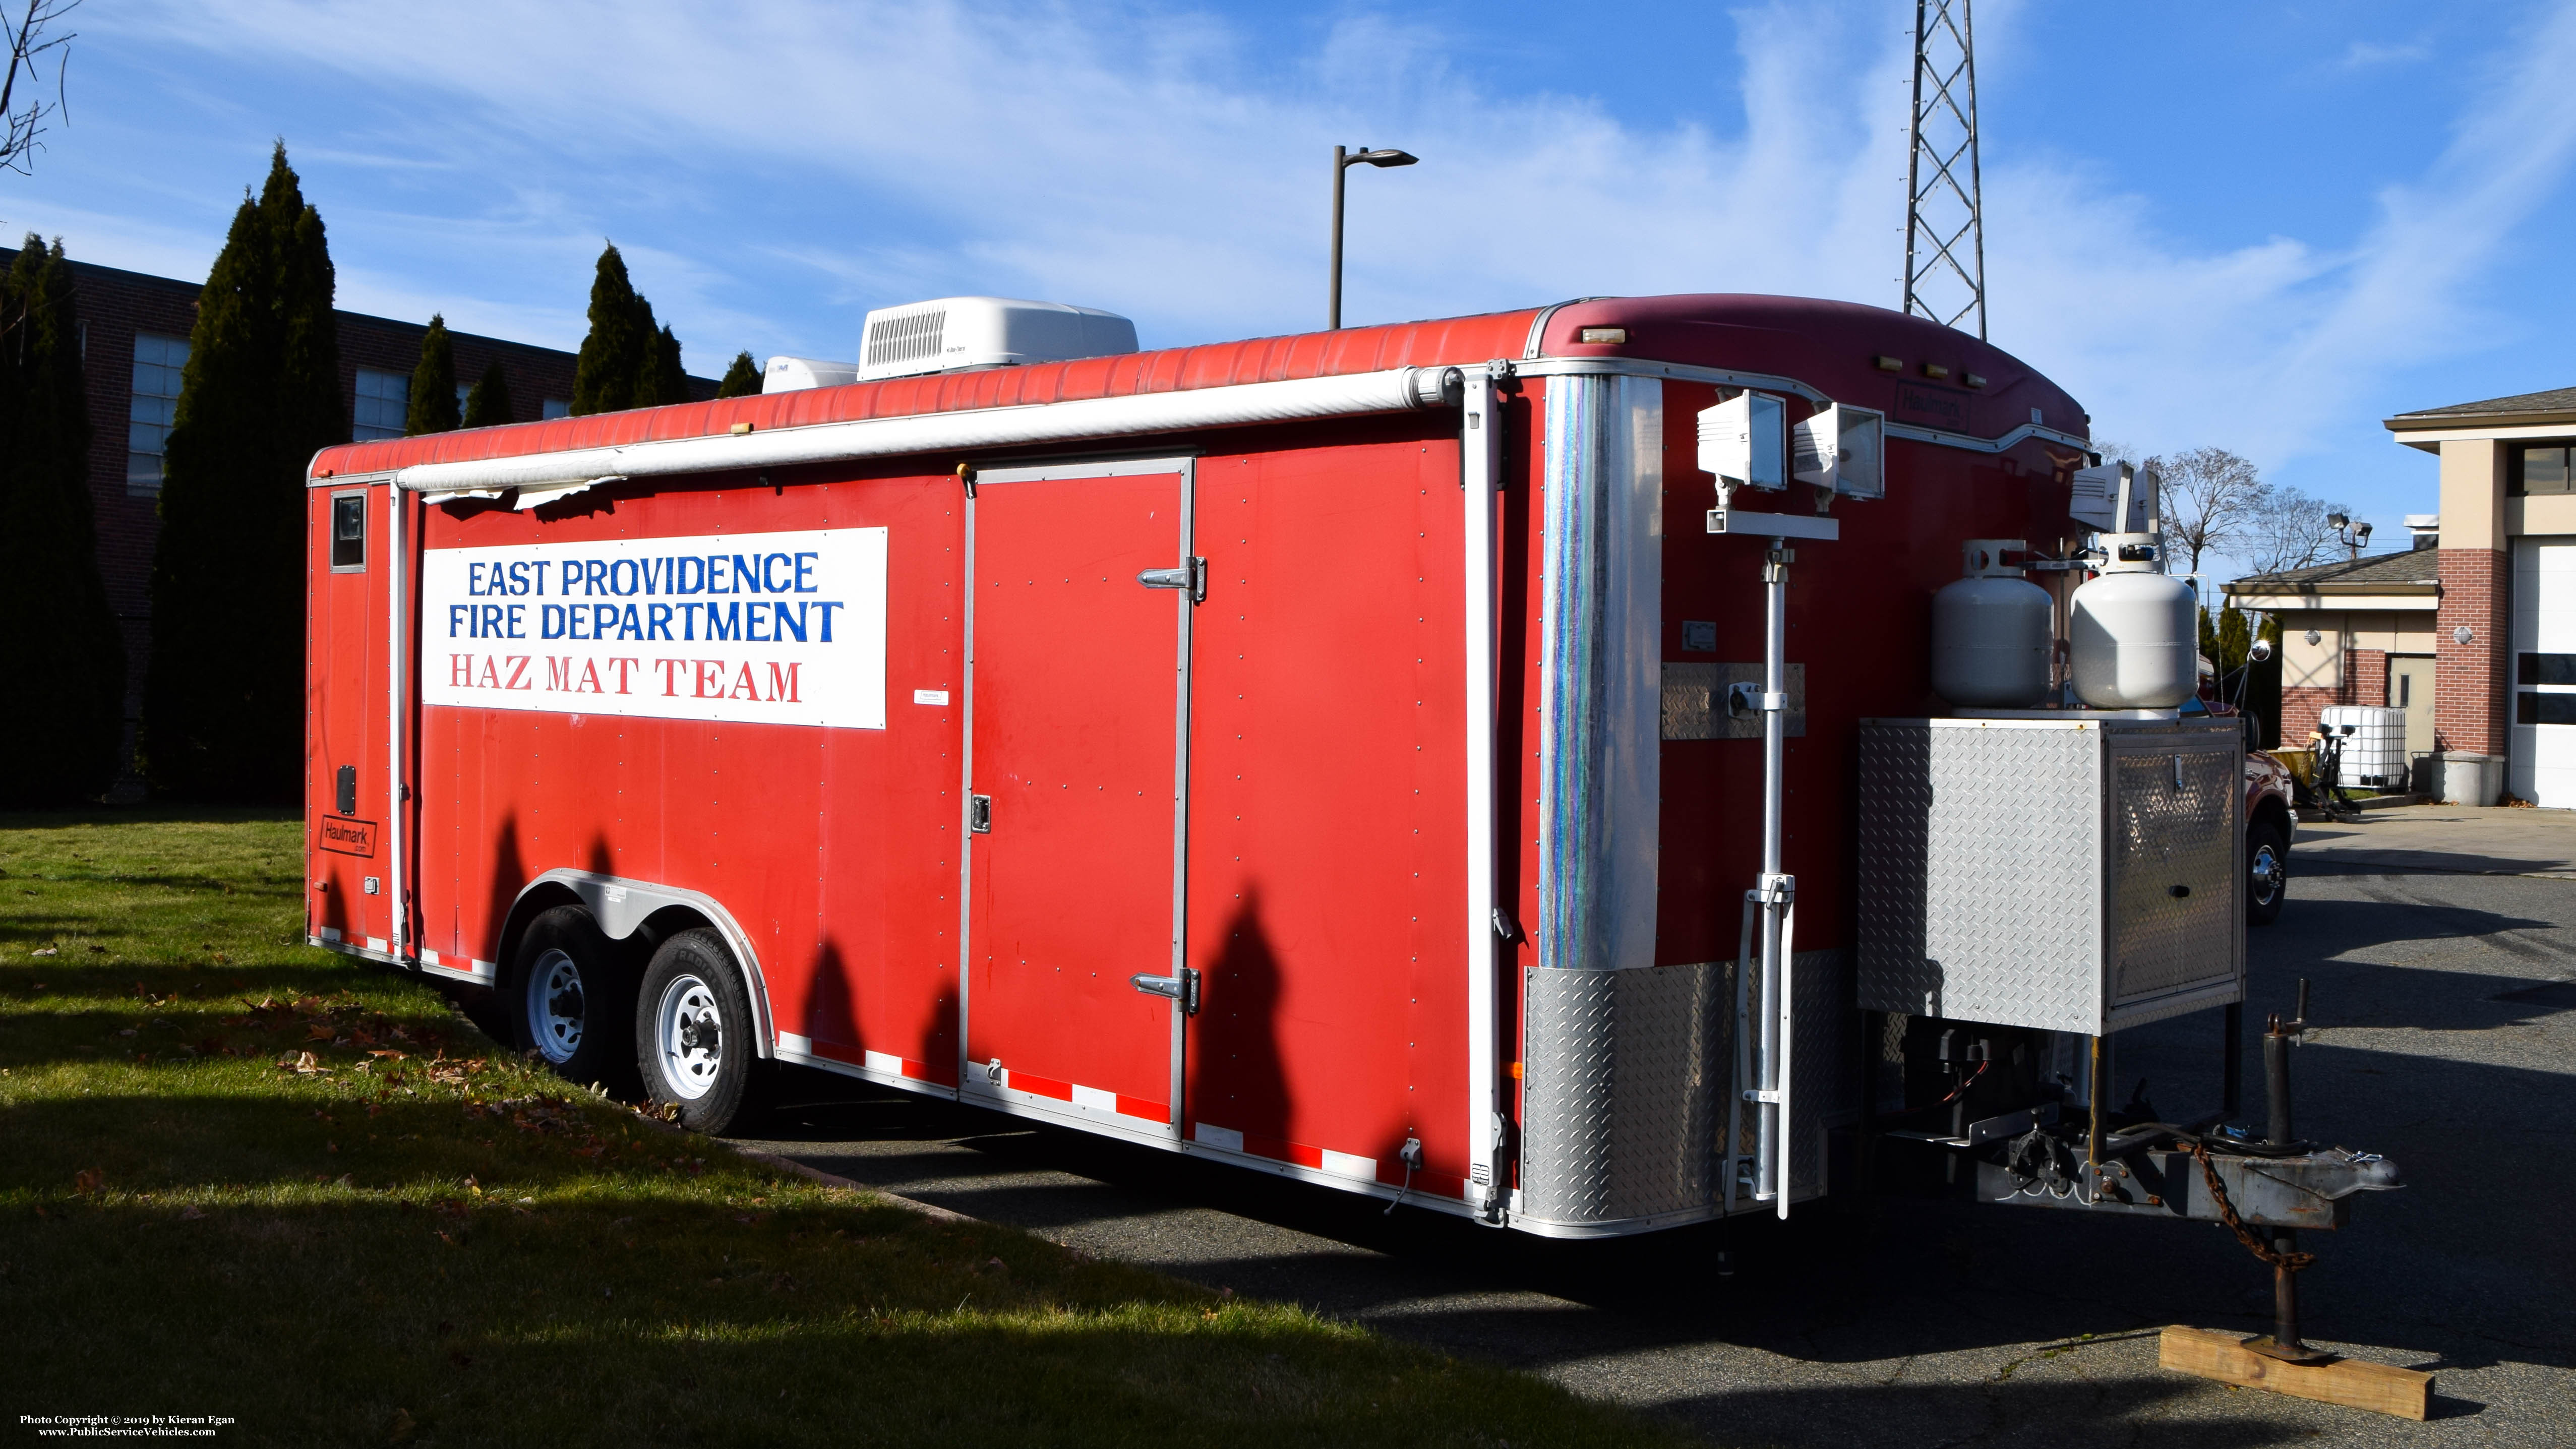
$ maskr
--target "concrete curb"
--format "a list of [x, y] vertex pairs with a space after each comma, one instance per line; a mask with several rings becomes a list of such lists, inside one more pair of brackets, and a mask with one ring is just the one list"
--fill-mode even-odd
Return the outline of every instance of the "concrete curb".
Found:
[[743, 1158], [807, 1179], [827, 1188], [863, 1193], [894, 1206], [911, 1211], [936, 1221], [959, 1223], [976, 1223], [981, 1221], [965, 1214], [863, 1184], [778, 1155], [716, 1139], [711, 1139]]
[[626, 1109], [638, 1122], [671, 1135], [700, 1140], [759, 1164], [803, 1178], [827, 1188], [861, 1193], [935, 1221], [959, 1223], [979, 1223], [980, 1219], [838, 1176], [779, 1155], [741, 1145], [722, 1138], [705, 1136], [630, 1108]]

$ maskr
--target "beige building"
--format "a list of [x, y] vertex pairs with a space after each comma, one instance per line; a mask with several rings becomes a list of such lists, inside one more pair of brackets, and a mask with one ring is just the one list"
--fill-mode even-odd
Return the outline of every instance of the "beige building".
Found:
[[2438, 552], [2433, 546], [2432, 519], [2409, 519], [2421, 529], [2414, 550], [2238, 579], [2225, 585], [2227, 603], [2277, 616], [2282, 625], [2281, 743], [2293, 747], [2305, 740], [2325, 706], [2343, 704], [2405, 708], [2409, 756], [2429, 756], [2437, 747], [2435, 704], [2436, 619], [2441, 599]]

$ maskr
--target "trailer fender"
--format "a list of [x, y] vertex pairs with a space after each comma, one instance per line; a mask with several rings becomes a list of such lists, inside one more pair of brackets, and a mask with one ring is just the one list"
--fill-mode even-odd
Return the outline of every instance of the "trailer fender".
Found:
[[502, 945], [504, 968], [527, 921], [549, 906], [571, 900], [583, 905], [612, 940], [627, 941], [643, 930], [653, 940], [700, 923], [722, 936], [743, 974], [745, 990], [754, 1010], [758, 1056], [766, 1060], [774, 1056], [774, 1024], [763, 971], [749, 938], [725, 906], [701, 892], [570, 868], [557, 868], [542, 873], [522, 888], [510, 911]]

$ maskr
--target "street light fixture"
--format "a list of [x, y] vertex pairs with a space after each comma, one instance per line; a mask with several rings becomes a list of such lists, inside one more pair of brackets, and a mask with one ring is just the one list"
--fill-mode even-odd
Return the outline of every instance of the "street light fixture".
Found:
[[1419, 158], [1398, 149], [1364, 149], [1354, 152], [1337, 144], [1334, 155], [1328, 331], [1341, 328], [1341, 297], [1344, 213], [1344, 178], [1349, 166], [1360, 164], [1383, 168], [1416, 165]]
[[2338, 512], [2326, 515], [2325, 521], [2330, 529], [2335, 531], [2338, 540], [2349, 549], [2348, 560], [2357, 560], [2359, 553], [2366, 547], [2373, 530], [2367, 521], [2356, 523], [2345, 514]]

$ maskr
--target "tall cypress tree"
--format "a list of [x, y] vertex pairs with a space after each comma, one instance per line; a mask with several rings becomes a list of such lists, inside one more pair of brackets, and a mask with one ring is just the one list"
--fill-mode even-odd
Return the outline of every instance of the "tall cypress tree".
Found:
[[[649, 382], [638, 386], [639, 405], [665, 405], [690, 401], [688, 381], [682, 362], [681, 345], [667, 323], [656, 333]], [[650, 322], [649, 305], [645, 312], [645, 321]]]
[[463, 412], [462, 427], [469, 428], [505, 425], [515, 420], [513, 403], [504, 369], [497, 359], [488, 365], [482, 377], [470, 388]]
[[749, 352], [746, 350], [738, 353], [721, 380], [716, 396], [720, 399], [760, 393], [764, 376]]
[[589, 329], [577, 356], [571, 414], [584, 415], [650, 404], [652, 398], [637, 399], [638, 386], [653, 377], [657, 341], [649, 304], [635, 293], [621, 254], [613, 244], [607, 245], [598, 259], [588, 310]]
[[305, 199], [280, 142], [262, 193], [242, 203], [201, 296], [172, 431], [166, 442], [161, 531], [153, 572], [152, 662], [145, 698], [144, 751], [151, 782], [162, 792], [206, 798], [291, 800], [299, 793], [302, 751], [305, 470], [315, 451], [350, 436], [339, 393], [333, 274], [323, 222]]
[[452, 344], [441, 314], [435, 314], [423, 338], [421, 354], [409, 384], [406, 436], [455, 430], [461, 425]]
[[99, 573], [87, 473], [90, 433], [80, 361], [74, 281], [59, 239], [49, 249], [31, 233], [0, 284], [0, 620], [0, 677], [20, 685], [17, 703], [0, 711], [0, 805], [56, 805], [104, 794], [116, 774], [121, 742], [125, 668], [123, 644]]

